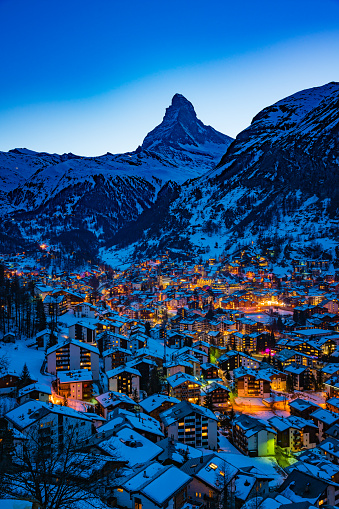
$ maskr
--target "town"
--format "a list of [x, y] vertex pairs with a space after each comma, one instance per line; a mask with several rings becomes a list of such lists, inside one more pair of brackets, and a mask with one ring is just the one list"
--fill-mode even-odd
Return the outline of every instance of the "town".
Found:
[[[339, 505], [339, 275], [328, 258], [291, 257], [292, 272], [287, 273], [272, 265], [270, 251], [259, 255], [253, 247], [243, 249], [228, 258], [188, 261], [172, 260], [167, 253], [120, 270], [91, 264], [84, 272], [48, 270], [27, 261], [25, 253], [0, 258], [0, 428], [1, 474], [0, 491], [33, 503], [33, 507], [48, 507], [46, 500], [58, 500], [56, 507], [88, 507], [77, 503], [92, 503], [91, 507], [111, 507], [132, 509], [185, 508], [264, 509], [302, 503], [302, 508]], [[39, 255], [43, 258], [49, 247], [42, 244]]]

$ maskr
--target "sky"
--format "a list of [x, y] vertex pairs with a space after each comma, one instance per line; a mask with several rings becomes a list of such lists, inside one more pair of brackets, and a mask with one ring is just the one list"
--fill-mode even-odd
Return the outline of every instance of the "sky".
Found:
[[252, 117], [263, 108], [297, 91], [339, 80], [339, 0], [272, 0], [232, 2], [224, 0], [119, 0], [0, 0], [0, 150], [6, 151], [18, 147], [54, 153], [72, 152], [78, 154], [92, 156], [108, 152], [119, 153], [135, 150], [148, 132], [161, 122], [165, 111], [175, 93], [180, 93], [193, 103], [198, 117], [205, 123], [226, 134], [234, 137], [251, 123]]

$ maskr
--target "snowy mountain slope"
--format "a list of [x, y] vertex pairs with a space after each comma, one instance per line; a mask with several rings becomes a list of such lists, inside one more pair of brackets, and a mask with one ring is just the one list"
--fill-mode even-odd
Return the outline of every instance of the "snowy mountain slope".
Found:
[[196, 116], [193, 106], [188, 100], [178, 94], [173, 97], [172, 105], [167, 109], [162, 123], [146, 136], [143, 145], [133, 152], [115, 155], [108, 153], [99, 157], [82, 157], [67, 153], [62, 156], [36, 153], [25, 149], [16, 149], [7, 153], [0, 153], [0, 170], [7, 178], [3, 202], [2, 215], [7, 219], [14, 219], [22, 238], [34, 241], [49, 240], [74, 229], [92, 232], [102, 243], [106, 243], [123, 224], [134, 219], [154, 202], [160, 189], [170, 180], [181, 185], [185, 180], [196, 178], [215, 166], [233, 139], [203, 124]]
[[[338, 219], [339, 195], [339, 83], [331, 83], [324, 86], [299, 92], [265, 109], [254, 118], [251, 125], [241, 133], [229, 147], [217, 167], [192, 183], [186, 183], [181, 188], [179, 196], [173, 199], [161, 221], [142, 228], [148, 233], [141, 236], [134, 253], [152, 253], [166, 246], [175, 253], [206, 252], [216, 254], [253, 241], [262, 246], [275, 245], [276, 253], [281, 253], [291, 243], [321, 243], [330, 249], [339, 244]], [[125, 232], [124, 228], [115, 235], [117, 249], [121, 246]]]

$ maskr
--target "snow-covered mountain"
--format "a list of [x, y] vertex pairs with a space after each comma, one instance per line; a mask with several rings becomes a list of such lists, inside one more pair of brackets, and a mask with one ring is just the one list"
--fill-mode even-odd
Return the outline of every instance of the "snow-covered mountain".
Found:
[[3, 248], [9, 249], [8, 240], [11, 236], [18, 241], [42, 241], [61, 242], [64, 235], [73, 231], [89, 232], [102, 246], [111, 240], [112, 235], [128, 221], [134, 220], [142, 212], [149, 209], [163, 186], [171, 180], [176, 186], [190, 179], [195, 179], [213, 168], [231, 142], [231, 138], [205, 125], [197, 119], [192, 103], [177, 93], [173, 98], [171, 106], [167, 109], [162, 123], [147, 135], [141, 147], [130, 153], [114, 155], [110, 153], [97, 157], [84, 157], [67, 154], [62, 155], [38, 153], [25, 149], [15, 149], [6, 153], [0, 151], [0, 177], [2, 188], [0, 212], [4, 216], [0, 233], [0, 253], [1, 249], [1, 232], [7, 239]]
[[134, 245], [134, 255], [151, 254], [165, 248], [179, 254], [194, 252], [216, 254], [253, 242], [260, 247], [273, 246], [277, 255], [287, 256], [291, 247], [308, 246], [313, 249], [319, 248], [319, 244], [335, 256], [335, 248], [339, 243], [338, 217], [339, 199], [339, 83], [330, 83], [323, 86], [302, 91], [290, 96], [263, 110], [255, 116], [250, 126], [239, 134], [227, 149], [220, 162], [211, 170], [193, 182], [185, 183], [173, 196], [167, 207], [160, 216], [156, 216], [157, 210], [161, 209], [161, 203], [158, 199], [153, 206], [154, 211], [145, 211], [136, 222], [120, 230], [114, 238], [116, 248], [126, 247], [126, 236]]

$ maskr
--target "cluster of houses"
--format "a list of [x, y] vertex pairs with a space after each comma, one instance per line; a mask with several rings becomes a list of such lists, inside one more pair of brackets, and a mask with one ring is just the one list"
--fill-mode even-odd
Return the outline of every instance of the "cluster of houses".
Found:
[[[339, 287], [327, 261], [295, 260], [293, 274], [281, 276], [270, 269], [269, 258], [246, 251], [229, 260], [209, 260], [206, 264], [171, 263], [166, 256], [108, 275], [99, 268], [84, 276], [59, 274], [50, 279], [36, 277], [35, 294], [42, 299], [48, 326], [36, 335], [33, 348], [43, 351], [45, 356], [42, 373], [50, 375], [51, 385], [47, 386], [35, 380], [17, 390], [19, 375], [9, 370], [0, 373], [0, 394], [15, 398], [14, 408], [3, 414], [2, 425], [13, 432], [14, 445], [18, 453], [39, 443], [50, 457], [63, 451], [72, 430], [77, 429], [77, 453], [97, 455], [95, 475], [105, 471], [106, 478], [103, 498], [109, 506], [135, 509], [202, 507], [215, 509], [224, 503], [238, 509], [254, 500], [257, 508], [268, 503], [278, 507], [301, 502], [307, 504], [302, 508], [339, 505]], [[247, 457], [287, 458], [280, 484], [264, 469], [248, 466]], [[246, 403], [239, 414], [239, 401], [260, 401], [271, 416], [267, 419], [246, 411]], [[225, 453], [225, 440], [238, 450], [238, 462]], [[313, 392], [326, 392], [327, 398], [315, 402], [305, 395]], [[89, 285], [91, 278], [96, 280], [96, 289]]]

